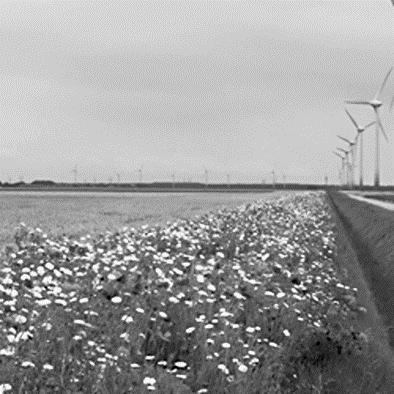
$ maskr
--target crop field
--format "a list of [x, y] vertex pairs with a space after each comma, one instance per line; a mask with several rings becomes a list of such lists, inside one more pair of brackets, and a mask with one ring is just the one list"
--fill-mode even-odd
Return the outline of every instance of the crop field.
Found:
[[[372, 368], [363, 355], [367, 354], [368, 336], [357, 331], [354, 320], [358, 311], [357, 290], [344, 282], [335, 265], [335, 224], [324, 194], [316, 192], [283, 196], [277, 200], [253, 202], [161, 226], [130, 229], [74, 239], [65, 236], [60, 238], [46, 236], [42, 231], [21, 227], [15, 236], [16, 246], [7, 248], [2, 259], [0, 292], [1, 346], [0, 382], [5, 390], [21, 393], [44, 392], [83, 393], [294, 393], [339, 392], [343, 388], [342, 369], [348, 361], [360, 360], [366, 371]], [[363, 378], [353, 392], [362, 392]]]
[[16, 227], [22, 222], [30, 227], [39, 228], [51, 235], [67, 234], [69, 236], [93, 234], [126, 226], [131, 227], [158, 223], [162, 224], [170, 220], [190, 217], [212, 210], [216, 210], [223, 206], [234, 207], [246, 201], [252, 201], [258, 198], [273, 198], [273, 193], [132, 193], [88, 192], [8, 192], [0, 192], [0, 216], [2, 224], [0, 231], [0, 244], [11, 242]]

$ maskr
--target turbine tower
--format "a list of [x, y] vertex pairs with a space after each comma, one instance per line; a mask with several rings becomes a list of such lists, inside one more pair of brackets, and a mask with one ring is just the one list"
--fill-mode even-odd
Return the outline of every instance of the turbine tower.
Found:
[[207, 187], [208, 183], [208, 171], [205, 167], [204, 172], [204, 177], [205, 187]]
[[337, 135], [337, 137], [348, 143], [349, 147], [349, 151], [351, 155], [351, 162], [350, 181], [350, 186], [353, 187], [355, 182], [354, 183], [355, 168], [355, 164], [356, 156], [355, 158], [356, 141], [353, 141], [353, 142], [341, 136]]
[[374, 98], [368, 101], [366, 100], [349, 100], [345, 101], [346, 103], [353, 104], [368, 105], [372, 107], [374, 111], [375, 115], [376, 129], [376, 150], [375, 165], [374, 186], [379, 188], [380, 184], [380, 157], [379, 134], [381, 130], [387, 142], [388, 139], [381, 121], [379, 113], [379, 109], [384, 103], [380, 100], [380, 96], [392, 71], [393, 67], [391, 67], [384, 79], [382, 84], [375, 95]]
[[346, 167], [345, 160], [345, 156], [343, 156], [337, 152], [335, 151], [332, 152], [332, 153], [341, 159], [341, 168], [339, 172], [339, 180], [342, 185], [343, 185], [346, 183], [345, 180], [345, 165]]
[[175, 173], [172, 173], [171, 176], [172, 184], [172, 188], [176, 187], [175, 186]]
[[75, 165], [75, 166], [72, 171], [72, 172], [74, 176], [74, 183], [77, 183], [77, 179], [78, 173], [77, 165]]
[[272, 175], [272, 185], [273, 189], [275, 189], [276, 183], [275, 170], [273, 169], [271, 173]]
[[140, 184], [142, 183], [143, 175], [143, 167], [141, 164], [141, 166], [138, 170], [138, 179]]
[[349, 157], [350, 150], [346, 150], [342, 148], [337, 148], [337, 150], [341, 151], [345, 156], [345, 173], [346, 183], [348, 187], [350, 184], [350, 173], [349, 169], [351, 165], [350, 166]]
[[361, 189], [363, 186], [363, 132], [368, 128], [374, 124], [375, 124], [375, 121], [371, 122], [363, 127], [359, 125], [347, 109], [345, 109], [346, 112], [351, 121], [355, 127], [357, 132], [356, 139], [357, 144], [359, 141], [359, 153], [360, 157], [359, 162], [359, 185]]

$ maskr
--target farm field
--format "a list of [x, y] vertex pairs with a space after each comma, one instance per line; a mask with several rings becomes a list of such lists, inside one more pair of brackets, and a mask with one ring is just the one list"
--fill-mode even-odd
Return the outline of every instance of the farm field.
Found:
[[57, 235], [65, 233], [69, 236], [93, 234], [126, 226], [133, 227], [148, 224], [152, 225], [157, 223], [162, 224], [170, 220], [190, 217], [212, 210], [216, 210], [223, 206], [234, 207], [246, 201], [252, 201], [258, 198], [275, 198], [279, 194], [265, 193], [137, 193], [85, 192], [7, 192], [0, 192], [0, 218], [2, 225], [0, 231], [0, 245], [11, 242], [16, 227], [22, 222], [31, 227], [38, 227], [52, 235]]
[[[359, 309], [356, 289], [346, 284], [335, 266], [335, 225], [324, 193], [303, 193], [284, 196], [276, 199], [251, 203], [158, 227], [113, 232], [79, 239], [45, 237], [40, 231], [21, 228], [17, 234], [15, 247], [6, 249], [1, 270], [1, 350], [0, 381], [6, 389], [16, 392], [123, 393], [284, 393], [338, 392], [344, 383], [342, 369], [347, 362], [357, 362], [368, 369], [368, 335], [358, 331], [354, 321]], [[357, 382], [357, 391], [370, 384], [368, 380]]]

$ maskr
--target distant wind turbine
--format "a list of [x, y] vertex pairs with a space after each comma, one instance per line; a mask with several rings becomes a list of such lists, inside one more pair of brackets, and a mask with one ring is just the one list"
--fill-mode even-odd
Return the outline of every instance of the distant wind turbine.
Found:
[[74, 177], [74, 183], [77, 183], [77, 179], [78, 173], [77, 165], [75, 165], [75, 166], [71, 172], [73, 173]]
[[142, 183], [143, 177], [143, 167], [141, 164], [141, 166], [138, 170], [138, 175], [139, 183]]
[[355, 155], [356, 145], [356, 141], [351, 141], [339, 135], [336, 136], [346, 142], [349, 146], [349, 152], [351, 156], [351, 165], [350, 170], [351, 168], [350, 175], [350, 186], [353, 187], [355, 182], [354, 183], [355, 167], [355, 163], [356, 159]]
[[173, 173], [171, 175], [172, 185], [173, 189], [175, 186], [175, 174]]
[[380, 157], [379, 134], [381, 130], [387, 142], [388, 139], [379, 115], [379, 108], [384, 104], [380, 99], [381, 94], [392, 71], [393, 67], [391, 67], [384, 79], [382, 84], [376, 93], [373, 99], [369, 100], [349, 100], [345, 101], [346, 103], [353, 104], [370, 105], [373, 109], [375, 114], [376, 130], [376, 149], [375, 166], [375, 170], [374, 183], [375, 187], [379, 187], [380, 183]]
[[375, 124], [375, 121], [371, 122], [364, 126], [363, 127], [359, 125], [347, 109], [345, 109], [346, 112], [351, 121], [355, 127], [357, 132], [356, 139], [357, 145], [359, 142], [359, 153], [360, 157], [359, 172], [359, 185], [361, 189], [363, 186], [363, 132], [368, 128], [374, 124]]
[[276, 183], [275, 170], [272, 170], [271, 175], [272, 173], [272, 185], [275, 190]]
[[209, 185], [208, 184], [208, 170], [206, 169], [204, 169], [204, 176], [205, 186]]
[[345, 160], [345, 156], [343, 156], [337, 152], [335, 151], [332, 152], [332, 153], [341, 159], [341, 168], [339, 172], [339, 178], [340, 182], [342, 185], [346, 183], [345, 180], [345, 171], [346, 165]]
[[342, 148], [337, 148], [337, 150], [341, 151], [343, 154], [344, 152], [346, 165], [345, 167], [346, 171], [345, 173], [346, 183], [348, 187], [350, 183], [350, 176], [349, 166], [350, 168], [349, 156], [350, 150], [346, 150]]

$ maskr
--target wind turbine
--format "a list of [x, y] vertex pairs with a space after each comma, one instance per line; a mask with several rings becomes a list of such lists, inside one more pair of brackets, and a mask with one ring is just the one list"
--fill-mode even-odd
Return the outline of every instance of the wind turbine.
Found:
[[204, 177], [205, 187], [207, 187], [208, 183], [208, 171], [205, 167], [204, 170]]
[[275, 189], [276, 183], [275, 170], [273, 169], [271, 173], [272, 175], [272, 185], [273, 189]]
[[375, 124], [375, 121], [371, 122], [364, 126], [363, 127], [359, 125], [347, 109], [345, 109], [346, 112], [351, 121], [355, 127], [357, 131], [356, 140], [357, 144], [359, 141], [359, 152], [360, 156], [359, 183], [360, 188], [364, 187], [363, 186], [363, 132], [368, 128], [374, 124]]
[[340, 177], [339, 175], [340, 182], [343, 186], [345, 183], [345, 165], [346, 167], [345, 160], [345, 156], [343, 156], [337, 152], [335, 151], [332, 152], [332, 153], [341, 159], [341, 170], [339, 171]]
[[172, 184], [172, 188], [176, 187], [175, 186], [175, 173], [172, 173], [171, 176]]
[[354, 183], [355, 168], [355, 164], [356, 156], [355, 158], [356, 141], [351, 141], [339, 135], [336, 136], [349, 144], [349, 151], [351, 155], [351, 163], [350, 182], [350, 186], [353, 187], [355, 182]]
[[338, 148], [336, 149], [344, 153], [345, 157], [346, 165], [345, 167], [346, 171], [345, 176], [346, 174], [346, 183], [348, 187], [350, 183], [349, 178], [349, 166], [350, 168], [349, 156], [350, 150], [346, 150], [342, 148]]
[[376, 147], [375, 168], [374, 183], [375, 187], [379, 187], [380, 183], [380, 167], [379, 169], [380, 161], [379, 131], [382, 132], [387, 142], [388, 139], [379, 115], [379, 108], [384, 104], [380, 99], [381, 94], [392, 71], [393, 67], [391, 67], [384, 79], [382, 84], [375, 95], [374, 98], [368, 101], [364, 100], [347, 100], [344, 102], [351, 104], [355, 104], [368, 105], [372, 107], [374, 111], [375, 115], [376, 129]]
[[77, 179], [78, 173], [77, 165], [75, 165], [75, 166], [71, 172], [73, 173], [74, 177], [74, 184], [77, 183]]
[[139, 177], [139, 183], [142, 183], [143, 177], [143, 168], [142, 166], [138, 169]]

